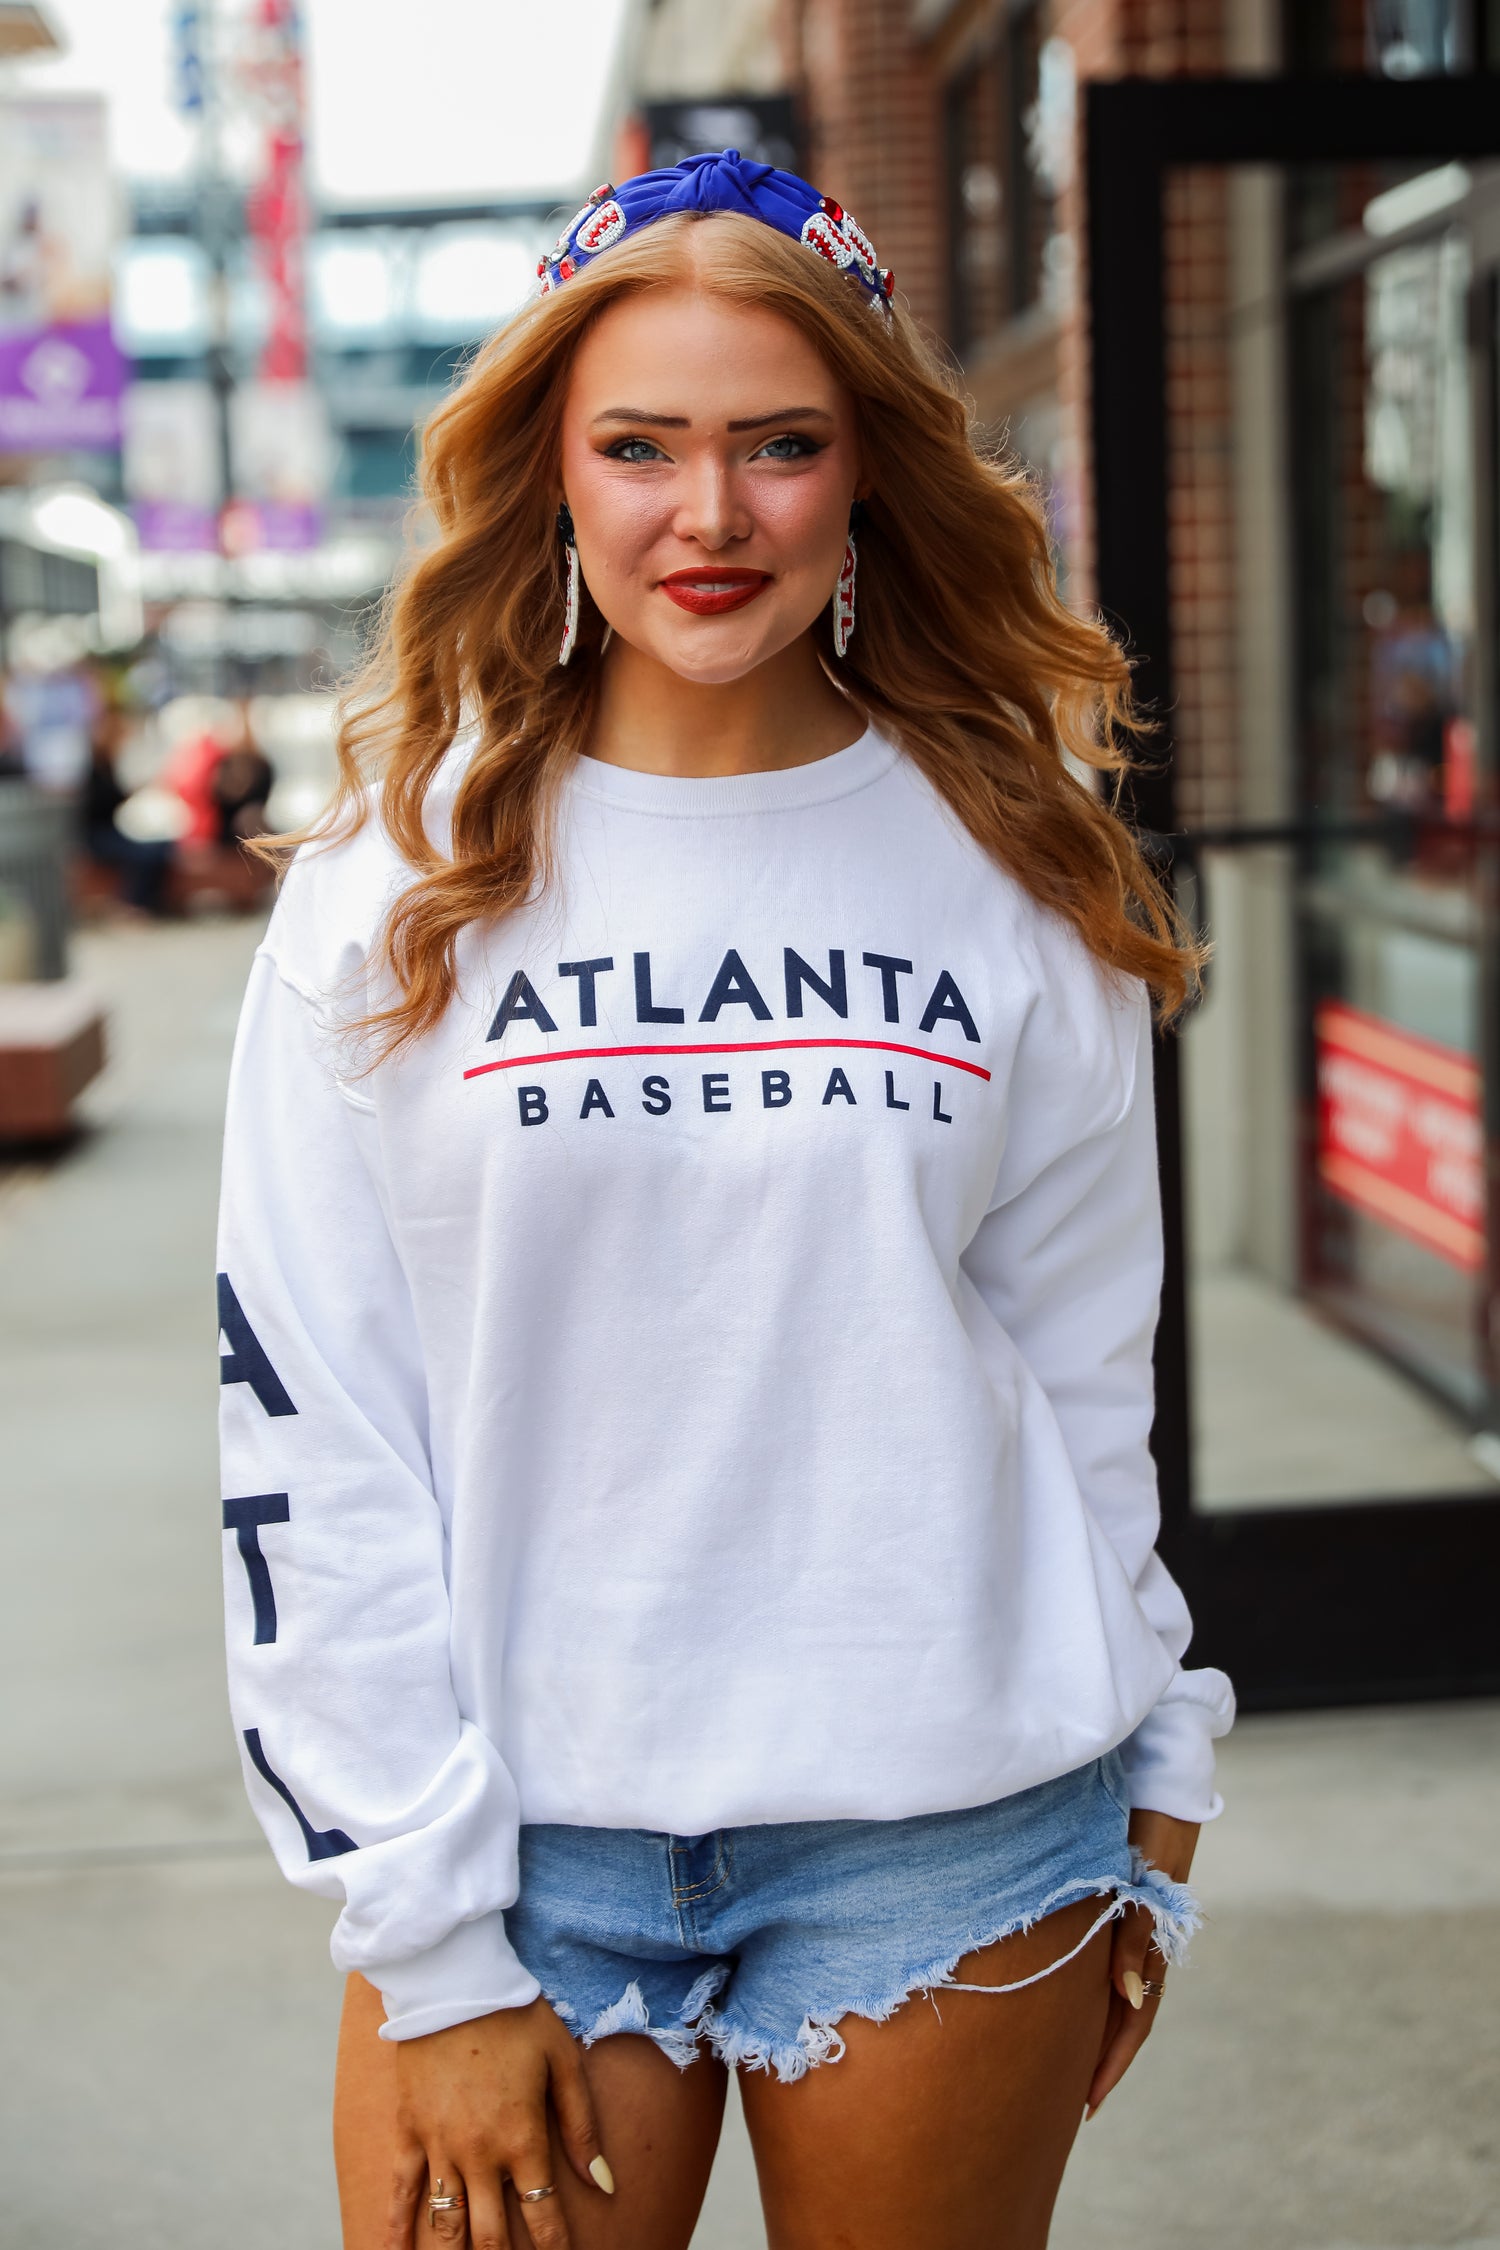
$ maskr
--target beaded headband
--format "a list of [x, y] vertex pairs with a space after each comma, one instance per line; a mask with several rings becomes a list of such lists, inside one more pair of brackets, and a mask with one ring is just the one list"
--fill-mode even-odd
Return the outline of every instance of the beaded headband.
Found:
[[754, 217], [783, 233], [856, 281], [872, 306], [887, 314], [895, 277], [879, 265], [873, 246], [851, 215], [795, 174], [744, 159], [736, 149], [694, 155], [678, 165], [637, 176], [620, 187], [598, 187], [538, 265], [539, 295], [550, 293], [628, 234], [674, 211], [731, 211]]

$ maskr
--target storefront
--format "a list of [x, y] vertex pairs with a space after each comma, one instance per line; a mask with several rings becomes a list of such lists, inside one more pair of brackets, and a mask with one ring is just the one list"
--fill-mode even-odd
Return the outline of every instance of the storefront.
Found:
[[1299, 1003], [1310, 1031], [1317, 1128], [1304, 1153], [1301, 1283], [1308, 1296], [1477, 1432], [1498, 1427], [1484, 1169], [1483, 1087], [1491, 1077], [1485, 853], [1476, 832], [1483, 659], [1477, 645], [1479, 517], [1490, 515], [1490, 463], [1481, 472], [1474, 389], [1492, 354], [1468, 331], [1489, 296], [1484, 169], [1452, 161], [1386, 184], [1371, 167], [1293, 181], [1289, 262], [1294, 510], [1300, 621], [1295, 701], [1300, 809], [1312, 825], [1346, 822], [1346, 836], [1308, 845], [1295, 870]]
[[1138, 787], [1137, 809], [1215, 947], [1205, 1004], [1160, 1064], [1170, 1266], [1158, 1375], [1166, 1544], [1195, 1601], [1203, 1659], [1228, 1663], [1252, 1704], [1500, 1686], [1500, 1639], [1489, 1611], [1500, 1542], [1500, 827], [1496, 789], [1496, 379], [1500, 290], [1500, 100], [1480, 73], [1418, 77], [1482, 26], [1407, 7], [1397, 28], [1424, 35], [1407, 80], [1298, 78], [1097, 86], [1088, 94], [1099, 595], [1132, 635], [1167, 753]]

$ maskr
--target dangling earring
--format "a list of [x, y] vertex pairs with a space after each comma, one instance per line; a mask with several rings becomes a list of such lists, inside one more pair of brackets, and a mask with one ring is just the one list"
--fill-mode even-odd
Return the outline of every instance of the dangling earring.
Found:
[[855, 534], [862, 518], [862, 505], [857, 500], [851, 508], [849, 527], [844, 558], [833, 600], [833, 637], [835, 654], [840, 658], [844, 657], [855, 626], [855, 600], [857, 556]]
[[567, 666], [577, 644], [580, 604], [580, 575], [575, 530], [569, 506], [565, 501], [559, 508], [557, 526], [564, 543], [566, 564], [565, 619], [558, 659], [559, 666]]

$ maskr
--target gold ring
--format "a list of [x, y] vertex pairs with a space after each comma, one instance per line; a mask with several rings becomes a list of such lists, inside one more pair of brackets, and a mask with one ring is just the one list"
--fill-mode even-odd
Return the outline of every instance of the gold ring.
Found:
[[1149, 1980], [1143, 1980], [1142, 1988], [1145, 1996], [1160, 1998], [1164, 1992], [1164, 1982]]
[[461, 2189], [458, 2193], [447, 2195], [443, 2193], [444, 2182], [440, 2176], [435, 2182], [427, 2200], [430, 2227], [435, 2228], [437, 2212], [466, 2208], [466, 2198]]

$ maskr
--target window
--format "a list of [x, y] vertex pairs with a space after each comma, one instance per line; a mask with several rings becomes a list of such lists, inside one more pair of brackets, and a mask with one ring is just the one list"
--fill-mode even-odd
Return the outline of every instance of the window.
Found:
[[1396, 78], [1437, 75], [1475, 68], [1500, 66], [1500, 7], [1495, 0], [1285, 0], [1286, 52], [1292, 69], [1368, 71]]
[[1043, 42], [1040, 7], [1033, 4], [1012, 18], [1007, 30], [1007, 132], [1010, 192], [1011, 311], [1019, 312], [1042, 296], [1046, 251], [1053, 229], [1052, 202], [1039, 160], [1043, 123], [1041, 99], [1041, 61]]
[[1072, 161], [1074, 98], [1071, 50], [1059, 39], [1044, 39], [1042, 6], [1032, 3], [1012, 10], [1000, 38], [971, 59], [949, 83], [946, 110], [950, 227], [950, 337], [960, 353], [1050, 295], [1060, 267], [1055, 200]]
[[999, 53], [991, 49], [949, 83], [946, 101], [945, 136], [948, 160], [951, 342], [960, 354], [1001, 325], [1010, 308], [1009, 244], [1006, 223], [1006, 165], [1002, 131], [1004, 113]]
[[1371, 0], [1366, 33], [1368, 63], [1379, 73], [1394, 77], [1440, 74], [1459, 67], [1457, 10], [1453, 0]]

